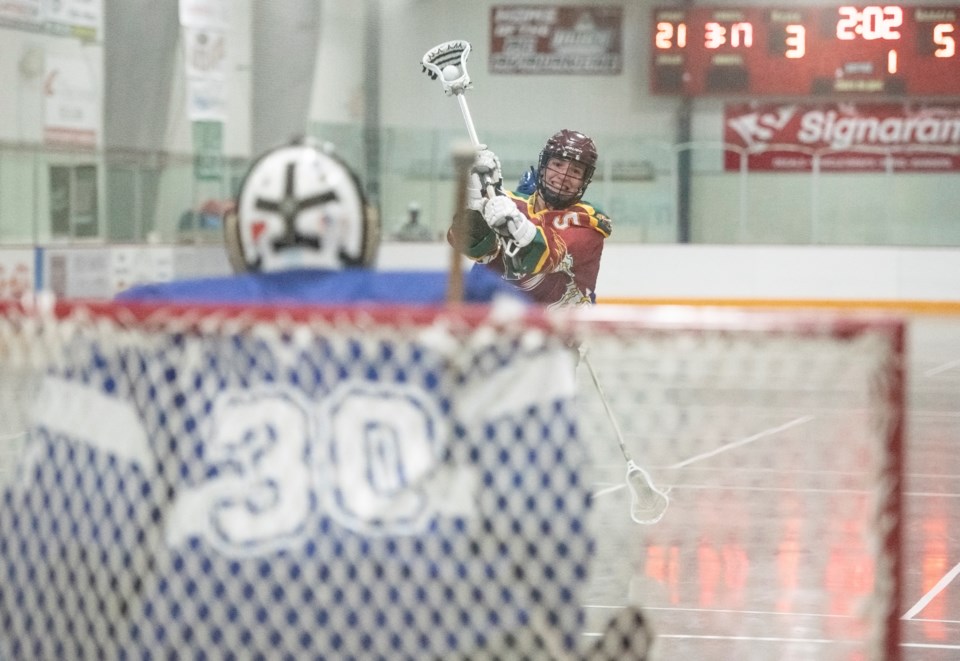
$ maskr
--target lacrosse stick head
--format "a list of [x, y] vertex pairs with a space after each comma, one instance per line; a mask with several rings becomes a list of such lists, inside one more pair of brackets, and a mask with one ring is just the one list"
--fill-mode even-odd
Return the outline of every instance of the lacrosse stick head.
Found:
[[669, 503], [669, 499], [666, 493], [655, 487], [650, 477], [644, 469], [639, 466], [632, 459], [627, 463], [626, 484], [631, 493], [631, 519], [638, 524], [652, 524], [658, 522], [663, 516]]
[[437, 45], [425, 53], [421, 61], [424, 72], [434, 80], [440, 80], [446, 95], [460, 95], [472, 85], [467, 69], [466, 64], [471, 48], [469, 42], [462, 40], [452, 40]]

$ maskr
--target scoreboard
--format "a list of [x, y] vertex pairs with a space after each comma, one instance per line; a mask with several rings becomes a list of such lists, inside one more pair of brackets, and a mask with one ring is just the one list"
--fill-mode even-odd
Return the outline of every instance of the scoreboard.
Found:
[[651, 92], [664, 95], [773, 96], [781, 97], [829, 95], [890, 96], [960, 96], [960, 6], [847, 5], [841, 6], [723, 6], [695, 5], [652, 8], [652, 29]]

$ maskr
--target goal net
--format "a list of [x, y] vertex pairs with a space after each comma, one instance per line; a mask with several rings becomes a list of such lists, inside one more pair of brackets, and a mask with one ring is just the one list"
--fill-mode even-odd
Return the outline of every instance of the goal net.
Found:
[[[732, 642], [755, 636], [723, 658], [803, 658], [803, 644], [820, 645], [815, 658], [896, 659], [900, 531], [903, 328], [895, 321], [691, 311], [599, 309], [554, 316], [495, 307], [357, 309], [185, 307], [61, 303], [41, 309], [0, 302], [0, 658], [498, 658], [647, 659], [649, 633], [635, 606], [655, 625], [653, 656], [681, 651], [694, 609], [715, 609], [703, 633]], [[655, 524], [634, 523], [625, 451], [670, 502]], [[759, 603], [782, 619], [752, 631], [742, 615]], [[796, 649], [785, 655], [763, 646], [775, 637]]]
[[[874, 317], [790, 312], [770, 313], [664, 307], [630, 312], [598, 333], [593, 327], [585, 337], [603, 397], [590, 384], [589, 374], [580, 373], [581, 435], [593, 450], [594, 518], [600, 534], [592, 582], [620, 585], [625, 596], [642, 602], [659, 636], [660, 658], [791, 659], [899, 659], [900, 570], [904, 403], [903, 323]], [[618, 425], [628, 451], [670, 503], [652, 526], [624, 525], [630, 504], [624, 479], [624, 459], [613, 439]], [[589, 630], [589, 617], [599, 617], [606, 608], [587, 608]]]

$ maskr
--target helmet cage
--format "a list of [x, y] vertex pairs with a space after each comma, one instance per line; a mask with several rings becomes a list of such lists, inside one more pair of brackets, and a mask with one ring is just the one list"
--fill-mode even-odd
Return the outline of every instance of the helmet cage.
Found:
[[[537, 178], [537, 191], [547, 204], [554, 208], [561, 208], [580, 202], [594, 174], [598, 155], [595, 144], [592, 139], [579, 132], [564, 129], [558, 132], [549, 139], [539, 155]], [[581, 163], [585, 169], [581, 184], [577, 190], [567, 195], [548, 189], [546, 182], [547, 163], [552, 158]]]

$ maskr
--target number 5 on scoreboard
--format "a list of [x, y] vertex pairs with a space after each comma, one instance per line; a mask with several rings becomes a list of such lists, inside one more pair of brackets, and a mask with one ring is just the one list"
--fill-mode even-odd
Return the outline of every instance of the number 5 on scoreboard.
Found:
[[934, 53], [935, 57], [942, 58], [952, 58], [956, 52], [956, 46], [955, 39], [952, 35], [955, 27], [951, 24], [939, 24], [934, 27], [933, 36], [933, 41], [938, 47]]

